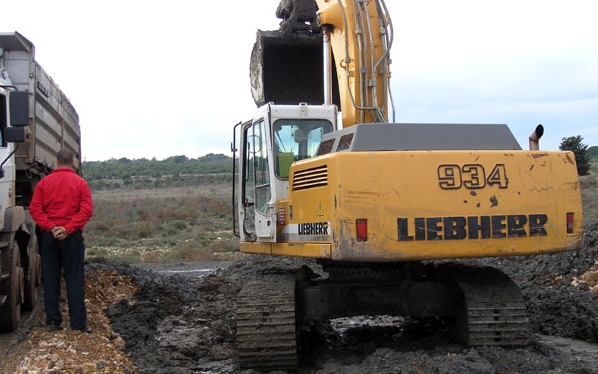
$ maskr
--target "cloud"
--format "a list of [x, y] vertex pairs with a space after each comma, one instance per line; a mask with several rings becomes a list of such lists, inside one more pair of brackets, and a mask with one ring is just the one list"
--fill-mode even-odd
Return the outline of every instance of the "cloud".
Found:
[[[81, 118], [83, 158], [90, 161], [114, 158], [162, 158], [183, 154], [193, 158], [208, 153], [229, 153], [233, 124], [253, 117], [255, 107], [250, 93], [249, 60], [257, 29], [268, 30], [277, 29], [279, 21], [274, 14], [279, 0], [208, 2], [137, 0], [89, 3], [73, 0], [19, 0], [3, 4], [3, 13], [12, 15], [3, 19], [3, 31], [19, 31], [37, 46], [37, 59], [69, 97]], [[506, 1], [491, 3], [470, 0], [401, 2], [386, 0], [395, 29], [391, 83], [399, 121], [422, 122], [485, 122], [509, 124], [522, 145], [537, 122], [547, 126], [544, 144], [556, 150], [561, 137], [580, 134], [591, 145], [598, 145], [598, 38], [598, 29], [591, 0], [553, 1]]]
[[547, 130], [543, 143], [545, 149], [557, 149], [562, 137], [581, 134], [586, 141], [597, 144], [596, 131], [598, 125], [598, 48], [586, 49], [576, 47], [562, 53], [556, 54], [544, 51], [530, 51], [504, 57], [481, 57], [455, 64], [429, 66], [400, 70], [392, 76], [396, 79], [392, 83], [397, 111], [397, 121], [426, 122], [507, 123], [521, 143], [526, 145], [529, 134], [538, 123], [544, 124]]

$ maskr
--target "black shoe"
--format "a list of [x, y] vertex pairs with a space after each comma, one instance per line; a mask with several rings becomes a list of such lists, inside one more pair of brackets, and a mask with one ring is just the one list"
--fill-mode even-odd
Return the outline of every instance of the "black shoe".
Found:
[[63, 330], [63, 328], [60, 323], [53, 321], [49, 324], [49, 330], [52, 332], [59, 330]]
[[86, 333], [88, 334], [92, 333], [92, 329], [89, 327], [83, 327], [85, 328], [77, 329], [70, 329], [73, 331], [77, 331], [82, 333]]

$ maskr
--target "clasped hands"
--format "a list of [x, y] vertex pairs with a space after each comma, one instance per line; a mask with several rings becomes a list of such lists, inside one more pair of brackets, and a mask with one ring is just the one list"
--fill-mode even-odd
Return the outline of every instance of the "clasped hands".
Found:
[[55, 239], [62, 241], [67, 238], [68, 234], [67, 230], [62, 226], [55, 226], [51, 231]]

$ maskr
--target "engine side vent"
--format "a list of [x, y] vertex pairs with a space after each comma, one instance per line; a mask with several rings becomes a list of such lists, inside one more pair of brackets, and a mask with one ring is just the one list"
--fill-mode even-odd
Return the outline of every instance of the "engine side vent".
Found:
[[327, 186], [328, 182], [328, 174], [327, 165], [323, 165], [314, 168], [298, 171], [294, 173], [293, 178], [292, 190], [294, 191], [308, 189], [318, 187], [323, 187]]
[[343, 135], [340, 139], [336, 151], [341, 151], [349, 149], [351, 145], [353, 139], [354, 133], [348, 133], [350, 134]]
[[334, 145], [335, 140], [334, 138], [321, 142], [321, 143], [318, 149], [317, 155], [322, 155], [327, 154], [332, 152], [332, 149]]

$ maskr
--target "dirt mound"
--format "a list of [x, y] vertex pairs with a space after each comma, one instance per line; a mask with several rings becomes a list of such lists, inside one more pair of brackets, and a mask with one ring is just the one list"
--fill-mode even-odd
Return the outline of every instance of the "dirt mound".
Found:
[[581, 250], [579, 251], [537, 256], [487, 259], [483, 263], [499, 268], [511, 276], [522, 289], [533, 331], [538, 333], [578, 339], [594, 343], [598, 343], [598, 295], [592, 292], [589, 284], [579, 280], [585, 274], [592, 274], [596, 272], [596, 262], [598, 258], [598, 222], [585, 227]]
[[[125, 343], [121, 337], [112, 330], [111, 323], [105, 313], [106, 307], [120, 300], [132, 298], [137, 288], [130, 277], [120, 275], [117, 271], [103, 265], [86, 266], [86, 303], [89, 321], [94, 333], [88, 334], [68, 329], [68, 316], [66, 300], [61, 300], [61, 309], [64, 319], [65, 329], [51, 332], [45, 324], [43, 304], [39, 303], [32, 313], [23, 321], [17, 333], [0, 335], [0, 353], [3, 357], [0, 361], [0, 373], [28, 373], [140, 373], [124, 352]], [[63, 281], [62, 295], [66, 289]]]
[[207, 276], [198, 276], [198, 270], [205, 266], [213, 266], [213, 264], [197, 263], [185, 263], [167, 273], [141, 269], [133, 266], [119, 266], [118, 271], [122, 274], [135, 278], [141, 288], [133, 300], [124, 300], [108, 308], [107, 312], [113, 322], [114, 330], [120, 334], [126, 342], [127, 352], [144, 373], [181, 373], [196, 372], [227, 373], [236, 371], [235, 345], [236, 341], [236, 297], [245, 281], [262, 269], [273, 267], [292, 267], [291, 262], [287, 260], [274, 262], [270, 259], [252, 256], [236, 262], [224, 269], [219, 269]]

